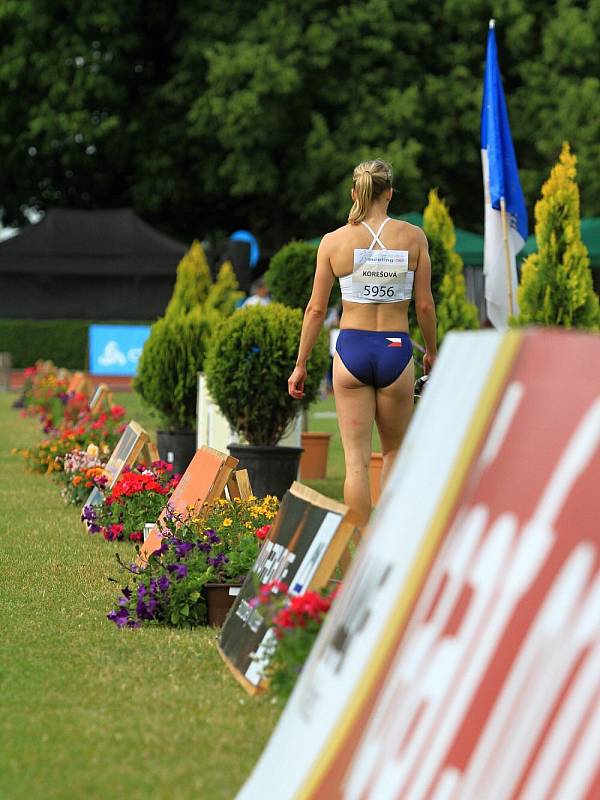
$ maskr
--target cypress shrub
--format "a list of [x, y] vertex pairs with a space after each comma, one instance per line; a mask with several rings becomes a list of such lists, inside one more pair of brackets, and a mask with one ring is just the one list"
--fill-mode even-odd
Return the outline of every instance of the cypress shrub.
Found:
[[428, 204], [424, 212], [424, 230], [429, 242], [432, 265], [432, 291], [435, 283], [435, 293], [437, 320], [437, 338], [439, 344], [448, 330], [460, 330], [475, 329], [479, 327], [479, 316], [477, 307], [468, 300], [464, 275], [464, 267], [462, 259], [455, 250], [456, 238], [454, 226], [447, 206], [435, 189], [429, 192]]
[[598, 298], [594, 290], [588, 252], [581, 239], [580, 224], [579, 190], [576, 181], [576, 159], [566, 142], [563, 147], [557, 164], [553, 167], [549, 178], [542, 187], [541, 197], [535, 205], [535, 235], [539, 251], [527, 257], [522, 266], [522, 275], [518, 293], [520, 313], [512, 322], [517, 325], [535, 324], [597, 330], [600, 326], [600, 310]]
[[239, 290], [239, 285], [232, 265], [230, 261], [225, 261], [221, 266], [218, 272], [216, 281], [210, 288], [205, 303], [206, 307], [213, 308], [225, 316], [231, 315], [239, 302], [245, 294]]
[[[316, 258], [318, 246], [304, 241], [293, 241], [281, 248], [271, 259], [264, 277], [272, 299], [289, 307], [304, 310], [311, 295], [316, 265]], [[334, 281], [330, 301], [330, 306], [335, 306], [341, 297], [338, 282]]]
[[198, 241], [194, 241], [189, 249], [178, 264], [175, 284], [172, 296], [165, 311], [165, 316], [170, 317], [185, 314], [204, 303], [209, 293], [212, 283], [210, 270], [202, 246]]
[[218, 312], [208, 309], [196, 308], [188, 313], [161, 318], [152, 326], [150, 335], [145, 344], [138, 366], [138, 372], [133, 386], [146, 403], [156, 411], [164, 427], [171, 431], [195, 429], [196, 420], [197, 373], [202, 371], [207, 342], [220, 319]]
[[[252, 445], [272, 446], [278, 442], [298, 413], [299, 403], [289, 396], [287, 382], [295, 364], [302, 323], [301, 310], [288, 308], [276, 302], [266, 306], [252, 306], [239, 311], [223, 321], [212, 337], [205, 362], [208, 389], [232, 427]], [[302, 407], [306, 408], [316, 398], [320, 383], [329, 365], [328, 338], [323, 330], [308, 361], [308, 373]]]

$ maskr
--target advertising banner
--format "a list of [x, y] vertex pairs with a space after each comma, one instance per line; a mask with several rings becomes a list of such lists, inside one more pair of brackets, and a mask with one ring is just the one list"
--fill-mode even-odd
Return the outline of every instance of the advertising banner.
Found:
[[150, 333], [150, 326], [126, 325], [98, 325], [89, 326], [89, 372], [93, 375], [132, 376], [136, 374], [137, 366], [144, 344]]

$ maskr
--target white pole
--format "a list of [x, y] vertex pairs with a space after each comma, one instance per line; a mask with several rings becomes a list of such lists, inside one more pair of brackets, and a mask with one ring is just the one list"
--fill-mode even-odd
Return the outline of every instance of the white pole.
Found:
[[501, 196], [500, 205], [502, 226], [503, 238], [503, 244], [505, 259], [507, 281], [509, 308], [510, 315], [514, 317], [514, 306], [513, 295], [512, 276], [511, 263], [508, 238], [508, 220], [507, 216], [505, 198]]

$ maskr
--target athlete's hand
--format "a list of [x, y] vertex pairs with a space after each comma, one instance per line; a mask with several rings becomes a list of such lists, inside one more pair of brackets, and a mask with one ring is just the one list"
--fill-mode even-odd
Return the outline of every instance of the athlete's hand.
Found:
[[431, 371], [437, 357], [437, 353], [431, 353], [426, 350], [423, 359], [423, 368], [425, 374], [429, 374]]
[[300, 400], [304, 395], [304, 384], [308, 373], [304, 367], [296, 366], [288, 381], [288, 391], [291, 397]]

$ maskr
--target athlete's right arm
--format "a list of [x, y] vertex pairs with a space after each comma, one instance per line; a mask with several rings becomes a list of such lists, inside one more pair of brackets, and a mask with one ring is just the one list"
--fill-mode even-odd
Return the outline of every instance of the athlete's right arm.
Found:
[[437, 355], [437, 345], [436, 328], [437, 324], [434, 301], [431, 290], [431, 263], [429, 254], [427, 238], [422, 230], [418, 229], [418, 239], [419, 253], [414, 281], [416, 315], [421, 332], [425, 341], [426, 350], [423, 360], [424, 369], [426, 373], [430, 372]]
[[330, 261], [330, 250], [331, 244], [329, 234], [324, 236], [319, 246], [317, 254], [317, 263], [311, 296], [305, 311], [298, 354], [295, 368], [288, 381], [288, 390], [290, 395], [296, 399], [301, 399], [304, 393], [304, 384], [307, 372], [306, 367], [307, 361], [322, 328], [327, 312], [329, 299], [334, 279]]

